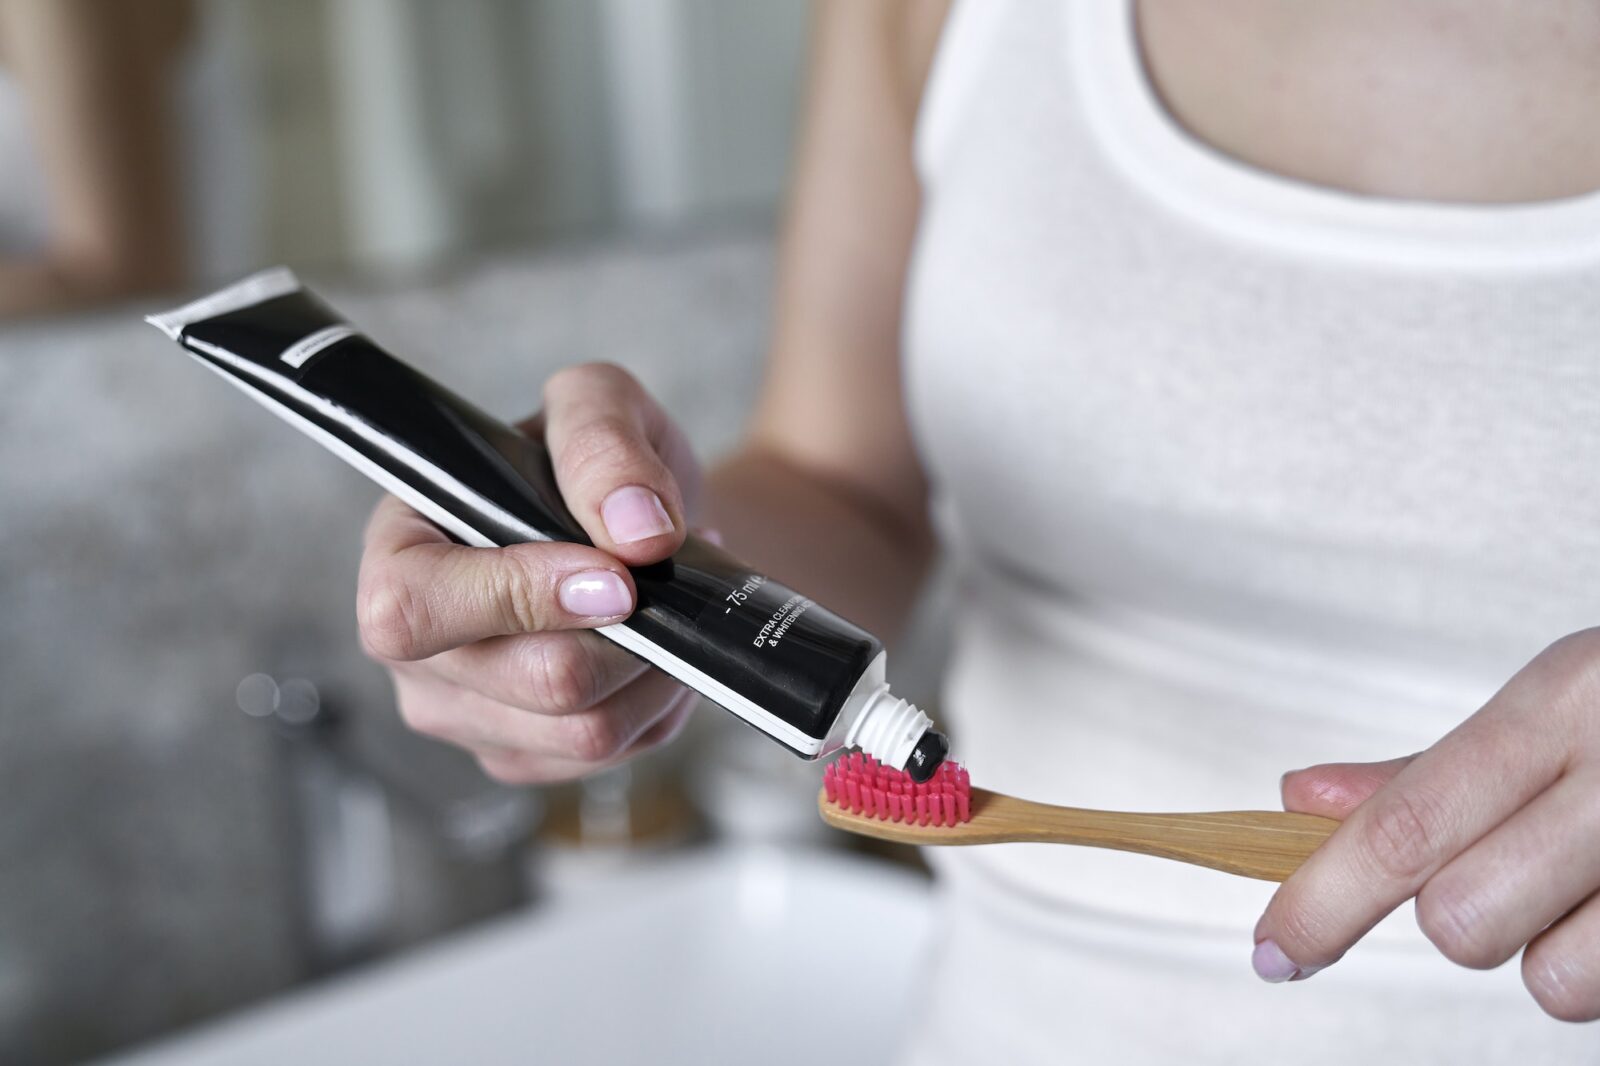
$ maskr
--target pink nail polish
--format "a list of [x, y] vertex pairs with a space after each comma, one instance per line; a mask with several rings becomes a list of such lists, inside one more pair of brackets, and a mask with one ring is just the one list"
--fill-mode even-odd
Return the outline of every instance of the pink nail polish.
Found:
[[611, 492], [601, 504], [601, 516], [607, 531], [613, 541], [618, 544], [630, 543], [672, 532], [674, 528], [672, 521], [658, 496], [652, 491], [641, 486], [624, 486]]
[[632, 611], [632, 598], [626, 585], [618, 575], [610, 571], [596, 570], [570, 575], [561, 582], [558, 592], [558, 599], [563, 609], [574, 615], [596, 618], [622, 616]]
[[1271, 938], [1261, 941], [1256, 945], [1252, 957], [1252, 967], [1260, 978], [1270, 983], [1282, 983], [1295, 977], [1301, 972]]

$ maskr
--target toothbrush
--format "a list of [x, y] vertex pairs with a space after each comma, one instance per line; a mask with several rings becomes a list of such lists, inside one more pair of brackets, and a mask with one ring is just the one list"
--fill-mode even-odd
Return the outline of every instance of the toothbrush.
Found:
[[1340, 823], [1332, 819], [1292, 812], [1244, 811], [1193, 813], [1138, 813], [1103, 811], [1042, 804], [971, 786], [967, 770], [947, 760], [930, 781], [921, 784], [857, 751], [828, 765], [818, 803], [822, 819], [832, 827], [870, 837], [915, 845], [965, 845], [1011, 842], [1059, 843], [1129, 851], [1188, 863], [1247, 877], [1276, 882], [1286, 880]]

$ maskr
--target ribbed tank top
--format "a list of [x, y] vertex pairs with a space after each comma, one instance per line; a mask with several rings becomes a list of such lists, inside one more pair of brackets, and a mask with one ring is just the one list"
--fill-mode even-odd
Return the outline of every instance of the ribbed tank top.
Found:
[[[955, 6], [935, 61], [915, 141], [924, 205], [908, 288], [903, 351], [913, 432], [935, 487], [937, 518], [959, 575], [954, 650], [941, 715], [976, 782], [1024, 797], [1083, 806], [1154, 810], [1276, 808], [1281, 773], [1314, 762], [1392, 758], [1424, 748], [1470, 714], [1548, 642], [1600, 620], [1600, 194], [1527, 205], [1452, 205], [1365, 197], [1265, 173], [1209, 149], [1175, 125], [1146, 81], [1128, 2], [986, 1]], [[1030, 844], [930, 852], [962, 906], [992, 905], [1012, 930], [1037, 928], [1041, 951], [1075, 952], [1090, 940], [1112, 954], [1218, 960], [1207, 980], [1237, 972], [1245, 1011], [1280, 1009], [1249, 985], [1250, 932], [1273, 886], [1138, 856]], [[1583, 1032], [1546, 1021], [1518, 986], [1515, 964], [1492, 976], [1455, 971], [1418, 933], [1408, 905], [1316, 983], [1402, 980], [1485, 990], [1554, 1050]], [[1495, 1050], [1473, 1021], [1499, 1016], [1474, 1003], [1450, 1024], [1465, 1027], [1462, 1055]], [[1118, 1007], [1102, 1003], [1098, 1025], [1115, 1026]]]

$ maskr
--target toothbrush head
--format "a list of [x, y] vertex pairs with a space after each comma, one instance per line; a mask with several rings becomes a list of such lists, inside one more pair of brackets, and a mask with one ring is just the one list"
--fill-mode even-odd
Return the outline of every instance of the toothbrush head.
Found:
[[944, 760], [926, 781], [917, 781], [907, 772], [893, 769], [860, 752], [853, 752], [832, 762], [824, 771], [823, 788], [827, 804], [860, 817], [920, 827], [936, 826], [953, 827], [970, 821], [972, 792], [968, 772], [957, 763]]

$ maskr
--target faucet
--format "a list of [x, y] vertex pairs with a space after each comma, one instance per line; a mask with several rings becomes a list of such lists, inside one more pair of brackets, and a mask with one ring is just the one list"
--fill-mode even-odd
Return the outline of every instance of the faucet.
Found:
[[497, 903], [504, 908], [526, 902], [521, 853], [541, 810], [534, 792], [499, 785], [430, 742], [409, 734], [386, 717], [382, 723], [338, 709], [309, 679], [254, 673], [239, 681], [235, 699], [245, 715], [269, 725], [278, 739], [296, 888], [294, 892], [306, 969], [317, 976], [373, 958], [402, 938], [396, 818], [402, 817], [449, 857], [479, 867], [502, 867]]

